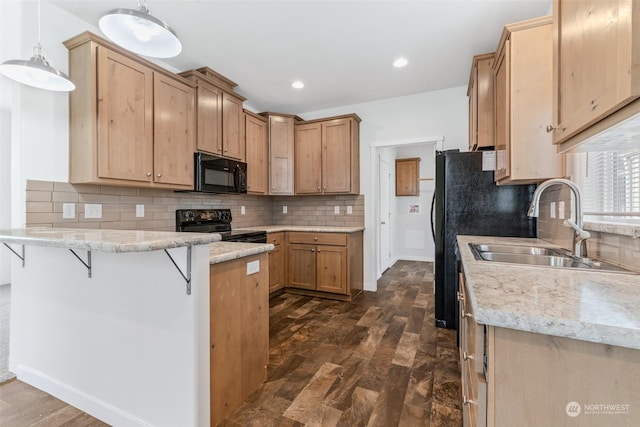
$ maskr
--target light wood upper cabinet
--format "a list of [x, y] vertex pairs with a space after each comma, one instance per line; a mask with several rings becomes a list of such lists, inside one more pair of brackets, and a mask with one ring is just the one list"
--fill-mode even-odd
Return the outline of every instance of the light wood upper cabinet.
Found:
[[636, 30], [640, 25], [640, 2], [633, 0], [584, 0], [580, 1], [554, 0], [554, 79], [552, 135], [554, 144], [562, 144], [560, 150], [564, 151], [573, 147], [587, 138], [633, 115], [640, 114], [640, 33]]
[[296, 125], [295, 142], [295, 194], [359, 194], [359, 118], [356, 114], [325, 119], [310, 121]]
[[195, 91], [190, 82], [99, 37], [86, 32], [64, 42], [69, 51], [69, 73], [77, 88], [69, 94], [70, 110], [70, 182], [145, 187], [185, 189], [193, 188], [193, 154], [195, 150]]
[[293, 195], [294, 187], [293, 181], [294, 177], [294, 122], [300, 118], [291, 115], [272, 113], [262, 113], [261, 115], [267, 118], [268, 122], [269, 162], [269, 194], [274, 195]]
[[296, 194], [315, 194], [322, 193], [322, 168], [323, 164], [322, 155], [322, 124], [318, 122], [306, 124], [299, 124], [295, 126], [295, 190]]
[[404, 159], [396, 159], [395, 165], [396, 167], [396, 196], [419, 196], [419, 186], [420, 158], [408, 158]]
[[267, 123], [265, 119], [246, 110], [244, 114], [245, 137], [247, 172], [247, 192], [253, 194], [268, 194], [268, 158]]
[[223, 156], [228, 157], [245, 161], [244, 129], [242, 99], [225, 92], [223, 92], [223, 124], [222, 128], [223, 144]]
[[548, 16], [505, 25], [493, 64], [495, 100], [495, 126], [496, 164], [495, 179], [498, 185], [532, 183], [564, 175], [564, 156], [557, 153], [551, 141], [551, 135], [545, 130], [551, 116], [552, 76], [552, 18]]
[[494, 77], [492, 71], [492, 64], [496, 53], [488, 53], [486, 54], [474, 56], [472, 64], [467, 95], [469, 98], [469, 151], [494, 147], [495, 142], [494, 135]]
[[206, 66], [198, 69], [185, 71], [179, 74], [197, 85], [198, 124], [197, 149], [208, 154], [245, 161], [246, 157], [244, 135], [243, 98], [232, 90], [238, 85]]
[[195, 144], [195, 130], [194, 92], [193, 88], [172, 78], [156, 73], [154, 77], [154, 160], [155, 182], [182, 184], [186, 186], [193, 186], [194, 172], [194, 163], [193, 156]]
[[[152, 181], [149, 175], [153, 170], [153, 87], [153, 70], [105, 47], [96, 47], [98, 63], [97, 67], [101, 71], [101, 78], [97, 80], [97, 103], [98, 123], [97, 146], [98, 178], [119, 179], [146, 182]], [[75, 122], [85, 118], [86, 111], [78, 111], [74, 108], [76, 99], [72, 99], [72, 132], [78, 128], [80, 124]], [[73, 79], [81, 72], [87, 71], [74, 68], [70, 70]], [[72, 173], [77, 170], [78, 162], [71, 162]], [[130, 108], [123, 109], [127, 104]], [[93, 112], [97, 106], [92, 106]], [[72, 133], [72, 138], [77, 134]]]

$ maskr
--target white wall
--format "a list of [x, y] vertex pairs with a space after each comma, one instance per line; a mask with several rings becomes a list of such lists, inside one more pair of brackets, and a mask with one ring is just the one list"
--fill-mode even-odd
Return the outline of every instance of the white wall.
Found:
[[299, 114], [304, 120], [351, 113], [357, 113], [362, 119], [360, 126], [360, 159], [361, 177], [360, 192], [365, 195], [364, 286], [366, 290], [376, 290], [377, 270], [377, 239], [378, 209], [377, 199], [378, 189], [378, 167], [377, 163], [379, 147], [432, 142], [445, 138], [441, 149], [460, 149], [466, 152], [468, 145], [468, 100], [466, 94], [467, 86], [462, 86], [448, 89], [323, 110]]
[[[393, 236], [394, 255], [396, 259], [423, 261], [433, 261], [435, 253], [430, 222], [430, 207], [435, 186], [433, 181], [420, 181], [420, 191], [419, 196], [409, 196], [393, 197], [395, 215], [393, 223], [396, 231]], [[431, 143], [397, 147], [395, 155], [396, 159], [417, 157], [421, 159], [420, 166], [420, 178], [433, 178], [435, 173], [435, 162], [434, 158], [435, 144]], [[420, 204], [420, 213], [408, 213], [408, 206]]]

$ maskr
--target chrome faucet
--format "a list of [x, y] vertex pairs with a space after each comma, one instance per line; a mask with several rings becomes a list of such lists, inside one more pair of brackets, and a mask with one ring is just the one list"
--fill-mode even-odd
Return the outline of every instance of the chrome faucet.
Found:
[[590, 233], [583, 229], [581, 194], [579, 189], [574, 182], [563, 178], [553, 178], [539, 184], [534, 192], [532, 201], [528, 211], [528, 217], [539, 217], [539, 206], [541, 195], [548, 187], [558, 184], [565, 184], [570, 188], [574, 195], [574, 204], [575, 222], [569, 218], [563, 222], [563, 225], [574, 229], [573, 238], [573, 255], [577, 257], [586, 257], [586, 248], [585, 241], [590, 237]]

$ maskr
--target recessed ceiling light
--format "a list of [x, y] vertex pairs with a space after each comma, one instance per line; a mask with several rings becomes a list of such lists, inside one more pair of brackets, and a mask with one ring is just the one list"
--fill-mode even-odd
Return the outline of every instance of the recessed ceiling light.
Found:
[[300, 81], [295, 81], [292, 83], [292, 87], [297, 89], [301, 89], [304, 88], [304, 83]]
[[406, 66], [408, 63], [407, 59], [403, 58], [398, 58], [393, 62], [393, 66], [397, 68], [400, 68]]

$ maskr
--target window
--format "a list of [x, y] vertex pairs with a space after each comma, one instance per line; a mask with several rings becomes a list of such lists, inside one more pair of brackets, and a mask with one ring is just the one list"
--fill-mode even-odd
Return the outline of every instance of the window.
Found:
[[579, 153], [573, 160], [574, 164], [575, 179], [581, 187], [583, 195], [583, 211], [585, 216], [591, 219], [611, 221], [640, 222], [640, 148], [621, 151]]

